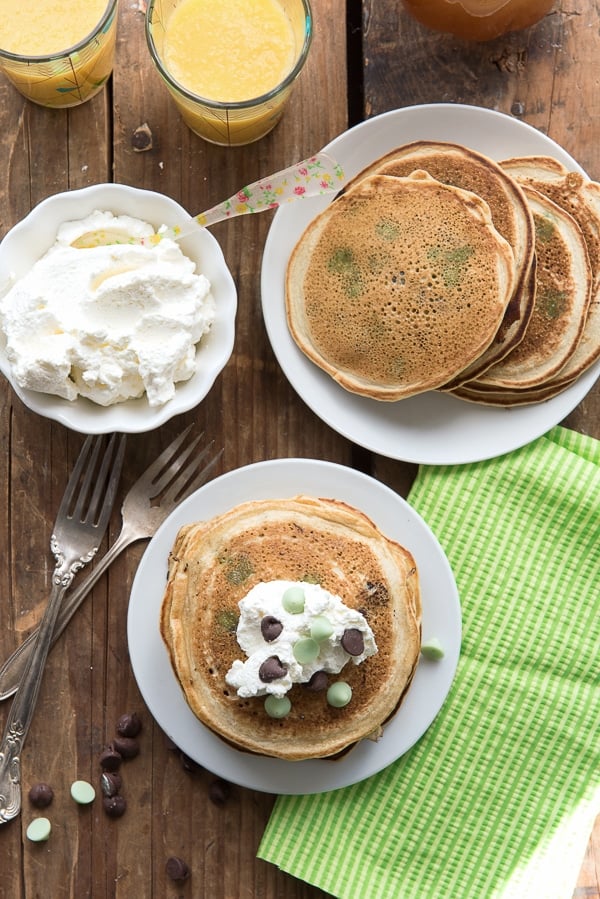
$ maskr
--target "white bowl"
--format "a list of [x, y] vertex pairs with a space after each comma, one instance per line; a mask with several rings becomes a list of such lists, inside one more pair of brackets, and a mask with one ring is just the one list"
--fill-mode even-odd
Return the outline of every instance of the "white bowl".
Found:
[[[179, 242], [183, 252], [196, 263], [197, 271], [208, 277], [216, 304], [216, 317], [208, 334], [203, 337], [197, 355], [197, 370], [190, 380], [177, 383], [174, 397], [162, 406], [150, 407], [145, 396], [104, 407], [80, 397], [73, 401], [52, 395], [20, 388], [13, 380], [10, 364], [6, 355], [4, 335], [0, 333], [0, 368], [23, 403], [33, 411], [82, 433], [95, 434], [114, 432], [139, 433], [156, 428], [174, 416], [197, 406], [207, 394], [231, 355], [234, 341], [237, 291], [218, 242], [206, 229], [199, 229]], [[190, 214], [174, 200], [161, 194], [120, 184], [108, 183], [56, 194], [42, 201], [20, 222], [10, 230], [0, 244], [0, 291], [4, 291], [16, 279], [21, 278], [55, 242], [58, 226], [66, 221], [81, 219], [96, 210], [128, 215], [147, 221], [157, 228], [161, 225], [180, 225], [191, 218]]]

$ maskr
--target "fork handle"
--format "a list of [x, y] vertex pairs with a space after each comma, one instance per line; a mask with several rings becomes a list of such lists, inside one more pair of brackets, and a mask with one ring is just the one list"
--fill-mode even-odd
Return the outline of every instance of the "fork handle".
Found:
[[[69, 622], [72, 617], [98, 580], [118, 555], [130, 544], [141, 538], [139, 534], [134, 533], [123, 526], [119, 535], [115, 541], [81, 583], [66, 595], [60, 606], [51, 641], [54, 644]], [[38, 629], [35, 629], [6, 660], [0, 669], [0, 701], [7, 699], [16, 692], [23, 677], [38, 635]]]
[[33, 715], [56, 620], [63, 595], [70, 584], [75, 572], [57, 566], [54, 573], [51, 591], [35, 644], [35, 651], [31, 653], [19, 689], [11, 707], [0, 747], [0, 823], [6, 822], [18, 815], [21, 805], [20, 765], [22, 749]]

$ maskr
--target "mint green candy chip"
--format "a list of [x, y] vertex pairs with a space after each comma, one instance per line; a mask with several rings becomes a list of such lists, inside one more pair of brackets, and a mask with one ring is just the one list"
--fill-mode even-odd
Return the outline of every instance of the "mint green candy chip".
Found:
[[329, 638], [333, 633], [333, 626], [330, 621], [326, 616], [316, 616], [311, 625], [311, 636], [316, 642], [321, 642]]
[[292, 649], [295, 659], [302, 665], [307, 664], [315, 660], [319, 654], [319, 644], [311, 637], [299, 639], [295, 644]]
[[330, 705], [337, 708], [341, 708], [347, 705], [350, 701], [352, 697], [352, 690], [349, 684], [343, 681], [333, 683], [328, 689], [327, 694], [327, 700]]
[[304, 611], [305, 601], [305, 595], [302, 587], [292, 586], [286, 589], [282, 596], [282, 604], [284, 609], [291, 614], [299, 614]]
[[79, 780], [72, 783], [70, 792], [72, 797], [78, 804], [89, 804], [94, 801], [96, 795], [95, 788], [89, 783], [83, 780]]
[[438, 660], [443, 658], [445, 654], [442, 646], [439, 640], [435, 637], [421, 645], [421, 654], [426, 658], [432, 660]]
[[28, 826], [26, 831], [26, 835], [29, 840], [35, 842], [40, 842], [48, 840], [51, 830], [51, 823], [47, 817], [39, 817], [32, 820]]
[[266, 698], [264, 704], [265, 710], [270, 717], [277, 718], [283, 718], [287, 716], [291, 709], [291, 700], [286, 696], [279, 697], [272, 694], [269, 694]]

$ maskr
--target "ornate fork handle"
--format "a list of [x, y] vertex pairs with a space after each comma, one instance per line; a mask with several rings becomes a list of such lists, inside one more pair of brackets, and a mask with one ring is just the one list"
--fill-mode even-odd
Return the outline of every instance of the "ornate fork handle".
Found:
[[[71, 618], [102, 575], [118, 555], [129, 545], [142, 537], [136, 530], [124, 524], [116, 541], [97, 562], [86, 578], [67, 594], [60, 606], [52, 638], [53, 644], [68, 625]], [[23, 676], [29, 657], [35, 650], [35, 645], [38, 630], [34, 630], [18, 647], [0, 668], [0, 701], [6, 699], [16, 691]]]
[[33, 716], [44, 668], [61, 602], [77, 571], [93, 557], [97, 548], [86, 556], [66, 562], [53, 535], [51, 544], [57, 560], [53, 575], [52, 587], [44, 615], [40, 624], [35, 646], [30, 656], [18, 691], [13, 701], [0, 747], [0, 823], [7, 822], [18, 815], [21, 807], [20, 765], [22, 748]]

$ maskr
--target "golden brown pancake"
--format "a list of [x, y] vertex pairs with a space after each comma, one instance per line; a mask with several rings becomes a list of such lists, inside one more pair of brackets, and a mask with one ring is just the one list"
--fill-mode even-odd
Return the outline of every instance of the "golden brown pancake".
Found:
[[361, 180], [339, 197], [307, 227], [293, 251], [288, 265], [286, 281], [286, 309], [290, 333], [302, 351], [345, 389], [378, 400], [395, 401], [445, 384], [482, 355], [495, 338], [514, 290], [514, 257], [510, 246], [494, 227], [488, 204], [473, 193], [438, 182], [422, 171], [405, 178], [375, 175]]
[[510, 390], [538, 387], [546, 383], [561, 371], [576, 349], [583, 333], [592, 288], [592, 276], [587, 249], [581, 230], [573, 218], [560, 207], [534, 189], [526, 187], [525, 192], [534, 217], [536, 232], [537, 278], [535, 308], [523, 339], [505, 358], [487, 370], [474, 381], [479, 385]]
[[[399, 544], [385, 537], [365, 514], [340, 501], [300, 496], [288, 499], [247, 502], [210, 521], [192, 524], [180, 529], [170, 557], [168, 582], [161, 611], [161, 630], [175, 672], [191, 710], [207, 727], [235, 746], [250, 752], [292, 760], [333, 756], [377, 731], [398, 707], [412, 679], [420, 651], [421, 606], [418, 575], [412, 555]], [[266, 713], [262, 696], [240, 699], [226, 681], [227, 672], [242, 655], [236, 636], [240, 602], [256, 584], [279, 580], [318, 584], [343, 600], [347, 607], [360, 611], [373, 631], [378, 651], [358, 665], [346, 664], [340, 673], [328, 678], [347, 681], [353, 692], [349, 705], [335, 709], [327, 703], [326, 691], [314, 691], [296, 683], [288, 693], [292, 706], [288, 716], [277, 720]]]
[[476, 380], [462, 385], [457, 389], [456, 393], [461, 399], [478, 404], [504, 407], [528, 405], [544, 402], [557, 396], [569, 387], [574, 382], [568, 382], [554, 385], [551, 381], [538, 387], [527, 388], [520, 390], [513, 390], [480, 386]]
[[549, 156], [512, 158], [502, 162], [502, 167], [521, 184], [530, 186], [547, 196], [574, 218], [581, 229], [587, 246], [593, 278], [590, 301], [584, 330], [578, 346], [556, 381], [567, 384], [588, 369], [600, 356], [600, 185], [577, 172], [570, 172], [560, 163]]
[[373, 163], [350, 182], [350, 186], [368, 175], [373, 173], [404, 177], [416, 170], [425, 170], [434, 178], [445, 184], [471, 191], [481, 197], [489, 205], [495, 227], [511, 246], [515, 261], [515, 278], [513, 291], [501, 325], [487, 350], [451, 382], [451, 387], [473, 378], [507, 354], [520, 340], [525, 332], [533, 308], [535, 289], [535, 264], [533, 220], [523, 192], [518, 184], [495, 162], [481, 153], [453, 143], [432, 141], [416, 141], [395, 149]]

